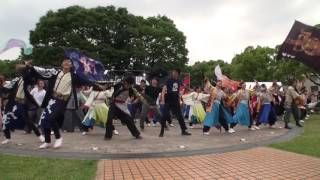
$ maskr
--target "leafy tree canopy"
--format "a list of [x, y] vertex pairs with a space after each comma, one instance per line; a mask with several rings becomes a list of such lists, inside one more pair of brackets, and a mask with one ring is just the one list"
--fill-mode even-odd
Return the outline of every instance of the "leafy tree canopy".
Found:
[[185, 46], [186, 38], [182, 32], [177, 29], [173, 21], [165, 16], [161, 16], [145, 18], [132, 15], [124, 8], [116, 8], [113, 6], [99, 7], [88, 9], [78, 6], [73, 6], [55, 11], [49, 11], [45, 16], [41, 17], [34, 30], [30, 32], [30, 41], [34, 48], [33, 55], [34, 64], [58, 66], [63, 58], [63, 48], [72, 48], [79, 49], [90, 57], [98, 59], [109, 68], [120, 69], [146, 69], [158, 66], [168, 69], [175, 66], [183, 67], [187, 64], [188, 60], [187, 56], [188, 52]]

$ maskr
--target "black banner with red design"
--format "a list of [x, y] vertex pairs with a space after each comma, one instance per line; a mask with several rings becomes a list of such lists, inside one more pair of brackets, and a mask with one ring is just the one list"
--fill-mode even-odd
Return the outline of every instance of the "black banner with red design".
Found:
[[288, 35], [283, 44], [282, 44], [278, 53], [277, 59], [288, 58], [295, 59], [316, 70], [320, 72], [320, 29], [312, 26], [306, 25], [298, 21], [295, 21]]

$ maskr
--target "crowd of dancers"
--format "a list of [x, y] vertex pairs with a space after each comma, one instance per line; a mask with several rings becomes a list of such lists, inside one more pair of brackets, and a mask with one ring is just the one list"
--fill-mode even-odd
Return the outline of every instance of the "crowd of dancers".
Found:
[[[93, 126], [105, 127], [105, 140], [110, 140], [113, 135], [118, 135], [119, 133], [113, 124], [114, 120], [119, 119], [122, 125], [126, 125], [133, 137], [138, 139], [142, 138], [136, 124], [140, 126], [140, 130], [144, 130], [146, 125], [151, 126], [149, 119], [153, 119], [153, 125], [160, 123], [161, 127], [159, 137], [163, 137], [168, 126], [173, 126], [172, 119], [177, 119], [181, 129], [181, 135], [192, 135], [187, 131], [186, 118], [189, 122], [189, 128], [193, 128], [197, 124], [201, 124], [204, 135], [209, 135], [211, 128], [223, 129], [228, 133], [234, 133], [237, 125], [247, 126], [249, 130], [259, 130], [261, 124], [268, 124], [271, 128], [282, 116], [285, 123], [285, 128], [290, 129], [289, 122], [292, 114], [298, 127], [302, 127], [301, 120], [308, 117], [306, 106], [309, 93], [303, 88], [297, 89], [294, 79], [285, 88], [279, 86], [275, 81], [269, 89], [263, 84], [256, 83], [254, 87], [246, 87], [246, 83], [240, 81], [238, 89], [222, 87], [222, 80], [216, 80], [213, 86], [207, 79], [204, 87], [185, 88], [181, 91], [183, 85], [179, 79], [180, 71], [177, 67], [171, 71], [170, 76], [162, 85], [157, 76], [150, 77], [149, 82], [142, 80], [140, 85], [135, 85], [135, 78], [129, 75], [115, 84], [107, 81], [97, 82], [84, 86], [80, 85], [72, 70], [72, 63], [66, 58], [62, 63], [60, 70], [43, 68], [32, 65], [32, 61], [27, 61], [23, 64], [17, 65], [16, 70], [18, 77], [13, 79], [8, 83], [3, 76], [0, 76], [0, 98], [2, 125], [4, 140], [0, 143], [5, 144], [11, 143], [11, 132], [16, 129], [24, 129], [27, 134], [33, 132], [42, 143], [38, 148], [45, 149], [50, 147], [57, 148], [62, 146], [63, 139], [60, 131], [73, 132], [77, 126], [83, 135], [87, 135]], [[55, 135], [55, 142], [51, 146], [51, 134]], [[141, 120], [136, 123], [136, 118]]]

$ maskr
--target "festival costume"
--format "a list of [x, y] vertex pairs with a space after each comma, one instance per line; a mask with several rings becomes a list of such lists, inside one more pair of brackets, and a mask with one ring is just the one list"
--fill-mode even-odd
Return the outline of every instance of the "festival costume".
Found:
[[194, 124], [201, 123], [204, 121], [206, 114], [206, 113], [203, 107], [202, 102], [207, 102], [210, 96], [209, 94], [199, 93], [195, 92], [191, 92], [193, 93], [187, 94], [182, 96], [184, 103], [191, 106], [191, 124]]
[[132, 135], [133, 136], [137, 138], [140, 138], [140, 133], [136, 127], [134, 123], [134, 119], [130, 113], [128, 109], [128, 101], [127, 103], [128, 98], [133, 96], [135, 91], [131, 88], [128, 89], [124, 88], [123, 83], [119, 83], [114, 86], [114, 92], [112, 96], [108, 114], [107, 119], [106, 126], [105, 139], [111, 139], [112, 137], [114, 128], [113, 123], [113, 119], [117, 117], [121, 120], [122, 124], [126, 124]]
[[233, 117], [233, 122], [239, 123], [239, 124], [250, 127], [252, 124], [252, 120], [250, 116], [249, 105], [249, 101], [250, 95], [248, 90], [246, 90], [240, 89], [237, 93], [237, 95], [236, 96], [239, 101], [237, 106], [236, 111]]
[[231, 114], [225, 109], [223, 105], [222, 98], [226, 98], [226, 94], [219, 88], [212, 88], [211, 91], [208, 103], [207, 102], [207, 107], [206, 111], [207, 111], [204, 121], [204, 125], [203, 132], [207, 132], [211, 129], [210, 128], [214, 126], [218, 127], [222, 126], [227, 132], [229, 130], [228, 123], [233, 122]]
[[95, 125], [97, 125], [104, 128], [107, 122], [109, 108], [107, 104], [108, 102], [108, 98], [111, 98], [113, 92], [113, 88], [112, 90], [98, 91], [92, 91], [89, 96], [85, 104], [85, 106], [89, 107], [88, 111], [82, 122], [82, 124], [86, 126], [87, 127], [91, 127]]
[[86, 102], [87, 98], [83, 95], [81, 91], [77, 92], [77, 101], [78, 103], [77, 107], [79, 108], [76, 108], [75, 103], [74, 96], [71, 96], [66, 107], [66, 109], [64, 115], [63, 127], [61, 128], [65, 131], [70, 132], [74, 132], [75, 128], [76, 127], [77, 127], [81, 130], [83, 130], [83, 126], [82, 123], [81, 123], [84, 117], [84, 114], [83, 109], [80, 108], [80, 106], [84, 104]]
[[284, 117], [285, 125], [286, 128], [289, 128], [288, 124], [290, 121], [291, 114], [293, 114], [293, 116], [296, 122], [297, 126], [301, 126], [299, 122], [299, 110], [297, 105], [294, 101], [300, 98], [299, 95], [292, 86], [289, 86], [286, 92], [285, 97], [285, 101], [284, 105], [285, 109]]
[[274, 110], [277, 116], [279, 116], [283, 115], [284, 111], [284, 98], [280, 96], [280, 87], [276, 85], [277, 86], [271, 86], [271, 89], [270, 87], [269, 92], [273, 95], [273, 99], [274, 99], [272, 103], [274, 108]]
[[27, 89], [29, 82], [26, 78], [25, 71], [23, 77], [15, 78], [8, 84], [1, 89], [4, 94], [8, 93], [8, 101], [4, 109], [3, 122], [3, 129], [6, 139], [10, 139], [11, 135], [10, 130], [19, 129], [24, 129], [26, 124], [39, 138], [40, 132], [36, 126], [28, 116], [29, 105], [30, 106], [38, 107], [37, 106], [33, 98], [29, 93]]
[[41, 115], [39, 123], [43, 129], [45, 134], [45, 143], [51, 143], [51, 138], [50, 134], [52, 129], [54, 133], [56, 140], [62, 141], [61, 136], [59, 129], [62, 126], [64, 113], [66, 109], [67, 103], [72, 95], [74, 99], [75, 107], [78, 105], [77, 100], [74, 81], [73, 73], [69, 72], [65, 73], [61, 71], [53, 69], [46, 69], [39, 67], [34, 66], [29, 69], [31, 69], [30, 73], [35, 76], [41, 79], [46, 79], [49, 83], [49, 87], [46, 95], [44, 99], [43, 105], [44, 109]]
[[272, 103], [273, 97], [270, 92], [261, 92], [259, 93], [258, 94], [259, 98], [261, 102], [261, 106], [259, 116], [258, 115], [259, 124], [256, 125], [258, 125], [262, 123], [267, 124], [265, 123], [269, 123], [270, 126], [274, 125], [274, 124], [276, 121], [276, 116], [273, 104]]

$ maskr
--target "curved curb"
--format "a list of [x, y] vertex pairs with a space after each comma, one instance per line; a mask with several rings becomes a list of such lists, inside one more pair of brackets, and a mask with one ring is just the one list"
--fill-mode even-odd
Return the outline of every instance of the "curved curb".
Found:
[[13, 149], [0, 147], [0, 153], [15, 155], [29, 156], [42, 157], [56, 158], [75, 159], [97, 160], [106, 159], [130, 159], [153, 158], [158, 158], [179, 157], [186, 156], [201, 155], [222, 153], [235, 151], [244, 150], [256, 147], [269, 145], [269, 144], [282, 142], [290, 140], [299, 135], [303, 132], [303, 128], [299, 128], [295, 127], [286, 133], [277, 137], [272, 138], [268, 140], [263, 141], [254, 143], [240, 144], [227, 147], [215, 148], [202, 149], [198, 150], [182, 151], [169, 152], [149, 153], [134, 153], [112, 154], [86, 153], [76, 152], [53, 152], [39, 151], [20, 149]]

